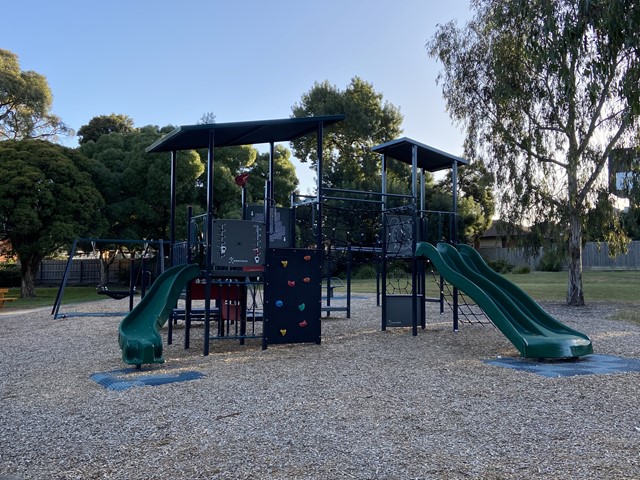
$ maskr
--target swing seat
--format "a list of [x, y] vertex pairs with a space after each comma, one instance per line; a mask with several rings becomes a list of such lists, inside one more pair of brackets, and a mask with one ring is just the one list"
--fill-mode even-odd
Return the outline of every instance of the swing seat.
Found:
[[[109, 290], [106, 288], [102, 288], [104, 289], [98, 289], [97, 292], [98, 294], [103, 295], [109, 296], [110, 298], [119, 300], [130, 296], [130, 291], [128, 290]], [[135, 294], [135, 289], [134, 292]]]

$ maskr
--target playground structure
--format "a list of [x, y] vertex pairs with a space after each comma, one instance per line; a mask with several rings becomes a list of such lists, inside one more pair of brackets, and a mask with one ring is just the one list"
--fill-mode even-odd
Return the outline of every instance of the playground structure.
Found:
[[[381, 192], [364, 192], [324, 187], [322, 183], [322, 129], [344, 119], [344, 115], [188, 126], [179, 127], [147, 148], [147, 152], [169, 152], [171, 156], [171, 180], [170, 269], [165, 272], [143, 300], [122, 322], [119, 336], [125, 362], [136, 364], [162, 362], [162, 343], [158, 341], [160, 327], [169, 319], [168, 343], [172, 342], [173, 322], [185, 321], [185, 348], [189, 348], [192, 322], [204, 322], [203, 354], [208, 356], [211, 340], [261, 338], [263, 349], [278, 343], [321, 343], [321, 313], [344, 310], [350, 316], [350, 272], [347, 273], [347, 307], [330, 303], [335, 283], [331, 264], [346, 254], [348, 271], [353, 253], [373, 255], [378, 259], [381, 283], [382, 328], [410, 326], [413, 335], [426, 326], [425, 301], [438, 301], [443, 309], [443, 277], [452, 285], [453, 329], [458, 330], [459, 288], [465, 290], [501, 330], [520, 329], [520, 336], [506, 335], [524, 355], [573, 356], [589, 354], [589, 338], [581, 337], [578, 347], [567, 349], [547, 345], [565, 341], [572, 332], [556, 332], [551, 328], [528, 332], [531, 325], [543, 323], [537, 315], [526, 325], [514, 320], [515, 312], [505, 321], [499, 317], [506, 314], [501, 307], [492, 308], [491, 303], [502, 300], [501, 306], [513, 302], [481, 295], [470, 278], [488, 276], [485, 271], [458, 273], [427, 241], [457, 244], [457, 168], [466, 161], [406, 137], [374, 147], [373, 151], [382, 155]], [[214, 218], [213, 197], [215, 149], [219, 147], [263, 143], [270, 144], [270, 162], [263, 206], [246, 205], [246, 178], [241, 179], [242, 220]], [[274, 143], [316, 134], [318, 179], [315, 196], [291, 196], [291, 208], [276, 207], [274, 199]], [[207, 212], [195, 218], [189, 211], [188, 238], [179, 242], [175, 235], [177, 151], [207, 148]], [[425, 174], [448, 168], [452, 169], [452, 210], [447, 212], [428, 211], [425, 204]], [[354, 223], [345, 230], [324, 225], [328, 218], [341, 216], [330, 212], [357, 203], [366, 205], [370, 214], [366, 231], [356, 232]], [[411, 165], [411, 192], [406, 194], [387, 192], [387, 166], [392, 159]], [[424, 257], [430, 260], [440, 276], [438, 293], [435, 299], [426, 295], [427, 268]], [[394, 277], [390, 264], [403, 263], [410, 273], [402, 289], [393, 287]], [[534, 335], [541, 348], [524, 348], [518, 342], [524, 337], [528, 343]], [[184, 308], [176, 309], [177, 294], [184, 289]], [[298, 221], [304, 208], [307, 212], [306, 228], [301, 229]], [[326, 307], [321, 304], [322, 290], [326, 290]], [[533, 310], [529, 303], [518, 308]]]
[[[172, 266], [187, 263], [199, 263], [201, 274], [186, 285], [185, 308], [176, 312], [176, 318], [185, 322], [185, 347], [189, 347], [191, 322], [200, 320], [204, 325], [203, 355], [209, 354], [210, 340], [235, 339], [261, 338], [263, 348], [276, 343], [320, 343], [320, 318], [322, 249], [296, 245], [288, 215], [275, 208], [274, 193], [274, 151], [276, 142], [289, 141], [310, 134], [316, 134], [319, 169], [322, 162], [322, 137], [324, 128], [345, 118], [341, 115], [319, 117], [187, 126], [179, 127], [147, 148], [147, 152], [170, 152], [172, 172], [170, 241], [171, 245], [170, 262]], [[215, 149], [219, 147], [266, 143], [270, 145], [270, 162], [263, 206], [246, 206], [243, 182], [239, 182], [242, 192], [243, 220], [216, 219], [213, 210], [213, 196]], [[177, 153], [180, 149], [208, 149], [206, 173], [207, 177], [207, 212], [202, 216], [189, 218], [189, 238], [179, 242], [175, 237], [175, 192], [177, 165]], [[258, 295], [263, 295], [261, 312], [255, 304]], [[256, 320], [261, 322], [261, 334], [254, 329]], [[317, 227], [317, 236], [321, 237], [321, 222]], [[194, 305], [194, 300], [203, 303], [202, 307]], [[168, 341], [172, 341], [171, 322]]]

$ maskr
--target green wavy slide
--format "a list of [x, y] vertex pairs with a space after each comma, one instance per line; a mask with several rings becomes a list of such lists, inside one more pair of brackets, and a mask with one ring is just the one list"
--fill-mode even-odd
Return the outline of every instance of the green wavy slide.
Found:
[[198, 276], [201, 272], [197, 264], [188, 265], [184, 264], [169, 268], [156, 279], [151, 288], [144, 297], [136, 306], [120, 323], [118, 340], [122, 353], [122, 359], [125, 363], [139, 366], [150, 363], [164, 363], [162, 355], [163, 345], [160, 331], [169, 317], [187, 283]]
[[420, 242], [416, 250], [416, 256], [428, 258], [445, 280], [465, 293], [481, 308], [494, 324], [518, 350], [523, 357], [532, 358], [573, 358], [591, 354], [593, 350], [592, 343], [588, 336], [566, 326], [547, 313], [529, 296], [517, 286], [490, 268], [473, 248], [465, 245], [458, 245], [458, 250], [449, 244], [439, 243], [436, 249], [431, 243]]

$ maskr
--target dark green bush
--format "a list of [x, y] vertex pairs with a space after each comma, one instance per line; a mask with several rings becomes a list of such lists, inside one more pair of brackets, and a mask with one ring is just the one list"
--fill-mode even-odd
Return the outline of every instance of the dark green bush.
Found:
[[521, 265], [514, 268], [513, 269], [511, 273], [516, 274], [529, 274], [531, 270], [529, 266], [527, 265]]
[[21, 287], [21, 280], [20, 267], [15, 264], [0, 264], [0, 288], [6, 288]]
[[366, 264], [368, 265], [362, 265], [355, 268], [352, 273], [352, 279], [372, 279], [376, 277], [376, 269], [374, 265]]
[[566, 255], [561, 249], [553, 247], [544, 248], [544, 252], [541, 258], [538, 269], [542, 271], [555, 272], [561, 271], [565, 263], [566, 259]]
[[495, 271], [499, 273], [507, 273], [511, 272], [514, 266], [503, 259], [496, 260], [491, 260], [487, 261], [488, 266]]

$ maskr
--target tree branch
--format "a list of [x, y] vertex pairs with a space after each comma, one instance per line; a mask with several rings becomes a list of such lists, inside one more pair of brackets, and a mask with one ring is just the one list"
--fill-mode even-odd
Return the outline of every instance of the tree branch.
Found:
[[582, 188], [578, 193], [578, 199], [579, 203], [582, 203], [598, 178], [602, 172], [607, 162], [606, 161], [617, 142], [628, 127], [628, 123], [623, 120], [620, 125], [617, 131], [611, 139], [604, 151], [600, 156], [600, 160], [597, 164], [595, 169], [584, 184]]

